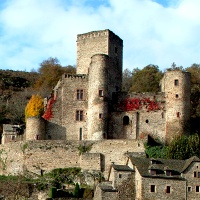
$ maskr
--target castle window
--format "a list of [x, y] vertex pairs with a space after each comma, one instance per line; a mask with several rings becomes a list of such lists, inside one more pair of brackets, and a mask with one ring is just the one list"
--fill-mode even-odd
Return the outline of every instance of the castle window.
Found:
[[176, 94], [176, 98], [180, 97], [178, 96], [180, 95]]
[[198, 172], [194, 171], [194, 177], [197, 177], [197, 173]]
[[76, 113], [76, 121], [83, 121], [83, 111], [81, 110], [77, 110]]
[[123, 119], [123, 125], [129, 125], [129, 117], [128, 116], [124, 116]]
[[103, 114], [101, 113], [99, 113], [99, 119], [103, 119]]
[[177, 112], [177, 118], [180, 118], [180, 112]]
[[82, 128], [80, 128], [79, 132], [80, 138], [78, 139], [82, 140]]
[[39, 135], [36, 135], [36, 140], [39, 140]]
[[118, 54], [118, 49], [119, 48], [115, 47], [115, 54]]
[[171, 193], [171, 186], [167, 186], [166, 189], [166, 193]]
[[161, 113], [162, 117], [163, 119], [164, 117], [164, 112]]
[[119, 174], [119, 178], [122, 178], [122, 174]]
[[103, 90], [99, 90], [99, 97], [103, 97]]
[[200, 186], [196, 186], [196, 192], [200, 192]]
[[77, 100], [83, 100], [83, 90], [81, 89], [77, 89]]
[[155, 189], [156, 189], [155, 185], [150, 185], [150, 192], [155, 193]]
[[145, 122], [148, 123], [149, 123], [149, 120], [147, 118]]
[[174, 85], [177, 86], [179, 85], [179, 80], [177, 79], [174, 80]]
[[188, 192], [191, 192], [192, 190], [191, 186], [188, 186], [187, 189]]

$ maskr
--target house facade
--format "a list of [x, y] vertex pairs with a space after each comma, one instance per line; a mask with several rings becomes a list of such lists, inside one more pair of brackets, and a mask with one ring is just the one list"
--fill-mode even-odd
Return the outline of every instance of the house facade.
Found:
[[98, 196], [99, 199], [106, 199], [105, 196], [110, 199], [139, 200], [154, 200], [167, 199], [172, 200], [176, 199], [185, 200], [195, 200], [200, 199], [200, 175], [199, 171], [200, 159], [194, 156], [189, 159], [185, 160], [156, 159], [142, 158], [143, 157], [138, 158], [133, 156], [130, 154], [127, 161], [126, 165], [120, 165], [112, 164], [110, 170], [108, 177], [108, 181], [100, 184], [97, 189], [95, 196]]

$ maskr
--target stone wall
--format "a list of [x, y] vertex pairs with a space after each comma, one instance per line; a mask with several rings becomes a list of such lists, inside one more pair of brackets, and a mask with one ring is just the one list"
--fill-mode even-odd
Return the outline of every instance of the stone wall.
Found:
[[[88, 77], [85, 75], [63, 75], [62, 79], [62, 83], [57, 90], [57, 97], [52, 109], [53, 117], [49, 121], [46, 128], [47, 130], [47, 135], [49, 135], [52, 140], [80, 140], [80, 129], [82, 132], [82, 138], [83, 140], [87, 139], [87, 118], [88, 96]], [[83, 121], [77, 121], [76, 119], [76, 111], [83, 111]], [[77, 90], [83, 90], [83, 99], [77, 99]]]
[[[142, 184], [141, 195], [139, 199], [143, 200], [143, 199], [148, 200], [152, 200], [152, 199], [157, 200], [164, 199], [171, 200], [178, 199], [182, 199], [180, 200], [186, 199], [186, 181], [173, 179], [169, 179], [147, 178], [142, 178]], [[155, 185], [155, 192], [151, 192], [151, 185]], [[167, 193], [166, 189], [167, 187], [168, 185], [170, 188], [170, 193]]]
[[[101, 167], [101, 170], [107, 178], [111, 162], [115, 162], [121, 164], [125, 164], [127, 157], [124, 155], [128, 152], [144, 152], [144, 148], [142, 144], [138, 147], [138, 142], [129, 140], [106, 140], [98, 142], [96, 141], [59, 141], [61, 140], [47, 141], [38, 140], [36, 141], [31, 141], [11, 143], [6, 144], [0, 146], [1, 166], [1, 174], [10, 174], [19, 173], [27, 171], [38, 174], [40, 174], [42, 169], [46, 172], [50, 171], [55, 168], [80, 167], [83, 165], [83, 168], [89, 170], [99, 170]], [[80, 156], [79, 146], [91, 146], [91, 150], [87, 153], [92, 154], [87, 156], [85, 155]], [[91, 157], [94, 162], [91, 162]]]
[[[192, 162], [188, 168], [182, 173], [182, 175], [187, 181], [186, 187], [187, 193], [188, 200], [189, 199], [199, 199], [200, 197], [200, 188], [199, 181], [200, 163], [198, 162]], [[198, 191], [199, 188], [199, 192], [196, 191], [196, 186]], [[195, 175], [195, 171], [196, 173], [196, 178]]]

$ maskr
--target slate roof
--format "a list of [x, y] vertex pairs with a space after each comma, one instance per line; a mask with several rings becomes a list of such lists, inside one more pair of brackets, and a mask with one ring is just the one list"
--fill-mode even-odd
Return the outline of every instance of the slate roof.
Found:
[[190, 158], [186, 160], [185, 159], [185, 163], [183, 167], [181, 172], [184, 172], [189, 166], [192, 162], [200, 162], [200, 159], [196, 156], [194, 156]]
[[129, 167], [130, 166], [124, 165], [117, 165], [113, 164], [112, 167], [115, 169], [113, 170], [120, 171], [135, 171]]
[[101, 182], [103, 183], [99, 183], [99, 187], [100, 187], [102, 191], [109, 192], [117, 192], [117, 190], [113, 188], [111, 184], [106, 182]]
[[[132, 163], [132, 164], [136, 166], [141, 176], [144, 177], [169, 178], [182, 179], [181, 174], [183, 167], [187, 161], [182, 160], [164, 159], [158, 159], [140, 158], [136, 158], [131, 156], [129, 157]], [[173, 175], [171, 176], [167, 176], [165, 172], [167, 170], [171, 171]], [[151, 170], [152, 169], [156, 170], [156, 175], [151, 175], [149, 171]]]

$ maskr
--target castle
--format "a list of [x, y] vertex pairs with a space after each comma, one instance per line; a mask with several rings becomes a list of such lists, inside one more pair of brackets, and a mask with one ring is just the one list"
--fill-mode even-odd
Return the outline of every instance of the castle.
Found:
[[[159, 160], [152, 160], [145, 158], [134, 158], [135, 154], [140, 156], [144, 154], [143, 140], [148, 136], [167, 144], [176, 136], [189, 133], [190, 109], [190, 74], [179, 70], [167, 71], [160, 82], [160, 93], [126, 93], [121, 91], [122, 85], [122, 66], [123, 42], [119, 37], [109, 30], [101, 30], [78, 35], [77, 40], [77, 71], [76, 75], [64, 74], [55, 87], [51, 96], [45, 102], [45, 113], [42, 118], [36, 117], [27, 118], [25, 135], [23, 135], [19, 126], [4, 125], [4, 131], [0, 148], [0, 174], [15, 174], [29, 172], [38, 174], [49, 171], [55, 168], [79, 167], [83, 170], [94, 170], [102, 172], [109, 182], [99, 184], [96, 190], [95, 199], [120, 199], [120, 195], [125, 199], [176, 199], [177, 195], [182, 199], [198, 198], [200, 189], [197, 176], [200, 160], [195, 157], [185, 161]], [[90, 147], [88, 151], [80, 154], [79, 146]], [[21, 141], [14, 143], [9, 141]]]
[[[139, 139], [148, 136], [155, 138], [164, 143], [170, 142], [175, 136], [189, 132], [190, 110], [190, 74], [182, 71], [167, 71], [161, 81], [160, 86], [161, 92], [157, 93], [132, 93], [128, 94], [121, 92], [122, 84], [122, 67], [123, 41], [110, 30], [104, 30], [100, 31], [95, 31], [84, 34], [77, 35], [77, 71], [76, 75], [64, 74], [54, 89], [53, 94], [46, 104], [47, 108], [46, 113], [47, 122], [32, 118], [27, 119], [26, 134], [26, 140], [44, 139], [59, 140], [92, 140], [115, 139]], [[47, 116], [48, 111], [52, 113]], [[35, 127], [34, 131], [31, 127]]]

